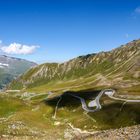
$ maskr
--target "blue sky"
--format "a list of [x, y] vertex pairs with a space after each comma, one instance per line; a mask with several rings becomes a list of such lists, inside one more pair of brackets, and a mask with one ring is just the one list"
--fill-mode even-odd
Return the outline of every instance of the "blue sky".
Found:
[[[81, 55], [103, 51], [107, 51], [117, 47], [132, 40], [140, 38], [140, 0], [0, 0], [0, 46], [1, 50], [0, 54], [4, 54], [25, 59], [34, 61], [38, 63], [51, 62], [63, 62], [75, 57]], [[13, 51], [13, 47], [19, 47], [15, 48]]]

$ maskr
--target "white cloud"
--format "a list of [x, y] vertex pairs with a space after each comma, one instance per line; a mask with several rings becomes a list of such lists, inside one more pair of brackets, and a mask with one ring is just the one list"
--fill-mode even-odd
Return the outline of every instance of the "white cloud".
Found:
[[2, 44], [2, 40], [0, 40], [0, 44]]
[[135, 13], [140, 14], [140, 7], [138, 7], [135, 9]]
[[36, 49], [37, 48], [40, 46], [30, 45], [32, 46], [28, 45], [24, 45], [19, 43], [12, 43], [8, 46], [4, 46], [2, 45], [0, 49], [1, 49], [1, 51], [5, 52], [3, 53], [12, 54], [24, 54], [24, 55], [28, 54], [32, 54]]

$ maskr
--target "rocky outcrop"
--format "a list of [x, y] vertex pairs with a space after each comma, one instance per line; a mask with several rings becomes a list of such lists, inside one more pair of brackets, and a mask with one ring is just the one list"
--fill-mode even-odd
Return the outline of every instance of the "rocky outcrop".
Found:
[[92, 135], [90, 135], [84, 138], [84, 140], [90, 140], [94, 139], [101, 140], [140, 140], [140, 125], [136, 125], [134, 126], [128, 127], [116, 129], [107, 130], [103, 131], [101, 131]]
[[82, 131], [81, 129], [75, 128], [70, 129], [66, 129], [65, 132], [64, 138], [68, 140], [139, 140], [140, 138], [140, 125], [136, 125], [134, 126], [126, 127], [117, 129], [113, 129], [100, 131], [92, 131], [94, 132]]

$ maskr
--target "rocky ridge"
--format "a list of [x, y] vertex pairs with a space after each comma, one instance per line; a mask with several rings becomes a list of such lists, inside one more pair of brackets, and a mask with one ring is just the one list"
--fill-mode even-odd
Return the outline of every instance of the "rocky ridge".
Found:
[[[103, 84], [104, 86], [108, 86], [105, 84], [110, 83], [110, 86], [119, 86], [126, 87], [130, 85], [130, 83], [136, 85], [140, 84], [139, 80], [140, 76], [140, 40], [135, 40], [122, 46], [120, 47], [107, 52], [102, 52], [95, 54], [89, 54], [84, 56], [80, 56], [69, 61], [64, 63], [58, 64], [60, 63], [47, 63], [40, 65], [37, 66], [31, 69], [20, 77], [10, 85], [10, 88], [13, 88], [12, 84], [13, 85], [17, 83], [17, 81], [23, 86], [21, 87], [31, 88], [36, 86], [40, 86], [51, 82], [55, 83], [60, 82], [64, 82], [74, 80], [79, 80], [77, 79], [82, 78], [84, 79], [89, 78], [93, 76], [93, 79], [97, 79], [97, 83], [95, 84], [99, 85], [104, 81], [108, 81]], [[91, 81], [88, 82], [92, 82], [92, 79]]]

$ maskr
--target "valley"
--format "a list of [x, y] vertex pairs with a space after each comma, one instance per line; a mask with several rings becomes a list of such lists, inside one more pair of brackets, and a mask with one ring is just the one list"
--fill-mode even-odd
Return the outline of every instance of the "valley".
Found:
[[[106, 52], [102, 52], [95, 54], [91, 54], [75, 58], [67, 62], [61, 63], [46, 63], [32, 67], [21, 75], [16, 78], [3, 89], [0, 93], [0, 132], [2, 140], [13, 139], [41, 139], [53, 140], [65, 139], [69, 140], [78, 139], [104, 138], [104, 133], [109, 137], [114, 136], [115, 138], [116, 132], [118, 136], [123, 133], [125, 134], [131, 132], [134, 127], [135, 131], [134, 134], [132, 131], [132, 137], [139, 135], [140, 113], [140, 46], [140, 40], [135, 40], [113, 50]], [[130, 138], [131, 136], [122, 135], [123, 138]]]
[[140, 0], [0, 0], [0, 140], [140, 140]]
[[[100, 99], [101, 109], [96, 111], [96, 107], [88, 107], [94, 112], [88, 112], [83, 110], [82, 105], [79, 99], [74, 97], [79, 97], [86, 101], [84, 103], [88, 104], [99, 96], [103, 92], [97, 91], [82, 91], [78, 92], [67, 92], [63, 95], [61, 101], [59, 97], [48, 101], [46, 101], [48, 95], [41, 94], [33, 97], [31, 93], [27, 97], [21, 95], [26, 93], [13, 93], [11, 96], [11, 93], [1, 93], [0, 98], [1, 96], [0, 110], [1, 114], [0, 121], [1, 126], [0, 133], [2, 134], [2, 138], [17, 138], [21, 139], [26, 137], [29, 139], [50, 139], [71, 139], [83, 137], [88, 137], [97, 134], [103, 130], [111, 129], [115, 129], [128, 126], [135, 125], [140, 123], [139, 116], [140, 111], [139, 107], [140, 103], [132, 103], [120, 101], [113, 100], [104, 94]], [[28, 98], [31, 96], [32, 98]]]

